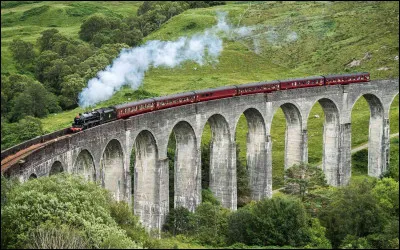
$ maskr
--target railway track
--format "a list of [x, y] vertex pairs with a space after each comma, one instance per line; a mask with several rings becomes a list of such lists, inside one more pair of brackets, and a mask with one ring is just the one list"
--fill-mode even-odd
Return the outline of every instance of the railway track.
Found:
[[18, 163], [23, 163], [25, 158], [34, 152], [44, 147], [49, 144], [53, 143], [59, 140], [69, 136], [69, 137], [72, 135], [65, 135], [57, 138], [52, 139], [45, 142], [35, 144], [29, 147], [19, 151], [16, 153], [12, 155], [10, 155], [5, 158], [1, 160], [1, 171], [2, 173], [10, 167]]

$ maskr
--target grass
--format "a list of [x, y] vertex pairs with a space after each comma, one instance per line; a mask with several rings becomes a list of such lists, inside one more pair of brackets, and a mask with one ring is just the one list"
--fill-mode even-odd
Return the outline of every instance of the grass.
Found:
[[[286, 2], [230, 2], [226, 5], [188, 10], [172, 18], [157, 31], [149, 35], [145, 40], [173, 40], [179, 37], [192, 35], [216, 24], [216, 11], [227, 11], [230, 22], [234, 25], [258, 26], [257, 35], [250, 38], [233, 40], [224, 39], [224, 48], [217, 63], [210, 63], [200, 66], [192, 62], [187, 62], [173, 69], [167, 68], [151, 68], [146, 74], [141, 89], [155, 95], [163, 95], [199, 89], [258, 81], [337, 73], [368, 71], [373, 79], [385, 79], [399, 76], [399, 62], [393, 58], [399, 54], [398, 38], [399, 34], [398, 24], [399, 2]], [[85, 18], [94, 13], [102, 13], [106, 15], [125, 16], [135, 15], [140, 2], [39, 2], [2, 9], [2, 73], [17, 73], [15, 64], [8, 49], [9, 44], [15, 37], [34, 43], [43, 30], [54, 27], [60, 30], [61, 34], [77, 39], [80, 25]], [[282, 185], [283, 177], [285, 118], [280, 108], [274, 116], [271, 129], [273, 162], [273, 171], [274, 189]], [[308, 143], [309, 163], [316, 164], [322, 160], [322, 131], [324, 116], [321, 106], [317, 103], [311, 111], [308, 121]], [[364, 98], [360, 98], [354, 106], [352, 114], [352, 147], [366, 143], [368, 136], [369, 108]], [[50, 115], [42, 120], [44, 131], [49, 132], [69, 126], [74, 116], [84, 109], [78, 108], [73, 110]], [[97, 107], [132, 101], [142, 97], [128, 88], [123, 88], [109, 100], [98, 104]], [[239, 121], [236, 139], [240, 148], [239, 158], [245, 163], [247, 123], [243, 115]], [[398, 132], [398, 95], [391, 106], [390, 121], [391, 133]], [[206, 143], [212, 138], [208, 124], [203, 134], [202, 143]], [[352, 68], [345, 66], [353, 60], [360, 60], [360, 65]], [[297, 34], [297, 40], [287, 40], [288, 34]], [[39, 15], [31, 16], [30, 13], [39, 11]], [[379, 70], [386, 66], [388, 70]], [[371, 56], [365, 58], [366, 52]]]

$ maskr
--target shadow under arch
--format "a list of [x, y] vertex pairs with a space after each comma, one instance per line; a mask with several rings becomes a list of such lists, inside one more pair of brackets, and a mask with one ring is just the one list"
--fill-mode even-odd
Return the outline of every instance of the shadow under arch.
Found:
[[302, 120], [302, 116], [298, 107], [291, 103], [286, 103], [280, 106], [284, 114], [286, 119], [285, 142], [285, 147], [284, 168], [285, 170], [295, 164], [299, 164], [303, 161], [305, 161], [305, 157], [306, 153], [304, 152], [303, 141]]
[[109, 141], [103, 152], [102, 157], [100, 163], [100, 167], [101, 183], [103, 187], [109, 190], [112, 194], [115, 200], [119, 201], [124, 200], [126, 191], [126, 185], [124, 169], [124, 158], [123, 151], [120, 141], [113, 139]]
[[[268, 174], [267, 161], [266, 138], [266, 129], [264, 119], [261, 113], [255, 108], [248, 108], [243, 113], [246, 119], [247, 125], [246, 146], [246, 166], [248, 178], [248, 186], [250, 190], [252, 200], [259, 200], [268, 197]], [[239, 121], [238, 119], [235, 127], [237, 131]], [[236, 130], [234, 134], [238, 134]], [[238, 169], [236, 174], [239, 174]], [[236, 185], [239, 189], [239, 184]]]
[[28, 180], [35, 179], [37, 179], [37, 175], [34, 173], [33, 173], [29, 176]]
[[364, 97], [368, 104], [370, 111], [369, 127], [368, 138], [368, 175], [370, 176], [379, 177], [382, 173], [386, 171], [386, 159], [385, 153], [383, 149], [384, 139], [383, 139], [385, 131], [384, 130], [384, 110], [383, 105], [381, 101], [376, 95], [367, 93], [359, 96], [353, 104], [352, 109], [353, 110], [355, 103], [360, 99], [358, 98]]
[[[340, 125], [339, 110], [335, 102], [327, 98], [322, 98], [317, 101], [321, 106], [324, 113], [323, 134], [323, 140], [322, 163], [322, 168], [325, 174], [326, 178], [328, 184], [334, 186], [338, 186], [340, 181], [340, 177], [342, 173], [339, 172], [339, 142], [340, 138], [339, 123]], [[310, 111], [307, 117], [309, 117], [311, 110]], [[316, 102], [312, 105], [315, 106]]]
[[307, 145], [305, 145], [306, 140], [304, 136], [306, 135], [307, 131], [303, 131], [303, 118], [299, 108], [295, 103], [287, 102], [276, 108], [272, 117], [270, 134], [271, 134], [272, 147], [271, 150], [272, 158], [272, 172], [273, 188], [275, 189], [283, 187], [284, 183], [285, 170], [291, 167], [295, 164], [299, 164], [303, 162], [307, 162]]
[[198, 157], [197, 142], [196, 136], [193, 128], [187, 121], [179, 121], [174, 127], [171, 133], [174, 133], [175, 139], [175, 143], [174, 176], [173, 180], [174, 188], [174, 208], [182, 206], [193, 212], [197, 206], [201, 201], [201, 187], [200, 170]]
[[[237, 205], [236, 180], [236, 174], [234, 165], [236, 160], [235, 152], [232, 153], [232, 146], [230, 130], [227, 120], [221, 114], [213, 114], [208, 120], [211, 130], [210, 152], [209, 187], [214, 195], [221, 203], [224, 207], [236, 210]], [[205, 125], [202, 131], [204, 131], [206, 125]]]
[[57, 174], [63, 172], [63, 167], [61, 162], [59, 161], [55, 161], [52, 166], [49, 173], [49, 176]]
[[134, 179], [133, 187], [134, 213], [139, 216], [140, 220], [147, 229], [156, 228], [159, 220], [159, 214], [157, 213], [157, 209], [160, 205], [160, 181], [158, 161], [158, 149], [155, 138], [152, 133], [147, 130], [142, 130], [137, 136], [134, 144], [135, 160], [133, 173]]
[[96, 181], [96, 174], [95, 167], [92, 155], [91, 154], [88, 150], [84, 149], [85, 150], [81, 150], [76, 159], [73, 168], [72, 172], [76, 174], [81, 175], [88, 181]]

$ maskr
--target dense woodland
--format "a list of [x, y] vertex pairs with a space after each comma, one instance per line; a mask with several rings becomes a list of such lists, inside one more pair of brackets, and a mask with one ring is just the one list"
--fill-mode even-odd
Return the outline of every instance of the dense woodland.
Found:
[[[367, 177], [367, 149], [353, 155], [351, 185], [339, 188], [327, 186], [322, 170], [312, 165], [294, 166], [274, 177], [274, 185], [279, 182], [280, 191], [274, 192], [273, 198], [251, 202], [245, 158], [237, 157], [238, 211], [224, 209], [208, 188], [210, 146], [208, 140], [202, 141], [202, 203], [193, 214], [183, 207], [174, 208], [173, 196], [175, 144], [172, 134], [168, 151], [170, 178], [170, 211], [159, 238], [158, 232], [146, 232], [128, 204], [114, 201], [109, 192], [96, 183], [87, 182], [81, 177], [64, 173], [20, 183], [15, 179], [1, 179], [1, 248], [224, 248], [399, 248], [399, 230], [398, 137], [391, 141], [391, 168], [379, 178]], [[13, 38], [7, 46], [16, 68], [12, 71], [2, 65], [1, 84], [1, 150], [50, 131], [43, 128], [42, 119], [50, 114], [54, 117], [62, 112], [77, 109], [78, 94], [90, 79], [112, 62], [122, 49], [142, 45], [147, 38], [175, 36], [174, 29], [179, 30], [180, 14], [200, 8], [202, 12], [189, 12], [198, 18], [181, 26], [184, 32], [208, 27], [207, 18], [202, 14], [211, 12], [211, 7], [228, 5], [225, 1], [156, 1], [139, 3], [135, 15], [121, 15], [81, 2], [72, 2], [64, 13], [71, 18], [82, 17], [76, 37], [65, 35], [60, 27], [48, 25], [36, 39]], [[299, 40], [298, 47], [279, 44], [265, 48], [266, 58], [272, 58], [273, 64], [285, 64], [279, 71], [303, 67], [297, 63], [309, 54], [317, 73], [351, 71], [343, 67], [349, 60], [339, 53], [349, 53], [355, 44], [361, 48], [372, 41], [367, 38], [341, 33], [355, 28], [332, 18], [303, 25], [308, 19], [300, 16], [300, 23], [309, 39]], [[398, 77], [398, 64], [386, 71], [376, 69], [384, 63], [392, 63], [388, 56], [398, 52], [398, 46], [391, 47], [392, 38], [380, 37], [381, 41], [369, 51], [381, 50], [357, 70], [370, 71], [382, 78]], [[244, 57], [237, 51], [249, 51], [249, 40], [227, 45], [228, 68], [237, 71], [237, 67], [244, 68], [242, 75], [255, 74], [247, 65], [251, 62], [256, 70], [262, 69], [266, 61], [260, 57]], [[294, 19], [300, 15], [279, 1], [266, 6], [248, 8], [230, 7], [235, 13], [230, 17], [239, 22], [260, 22], [258, 12], [276, 8]], [[2, 30], [47, 12], [51, 9], [47, 4], [29, 8], [18, 14], [10, 12], [1, 16]], [[369, 25], [373, 32], [385, 32], [387, 37], [394, 33], [398, 35], [398, 4], [397, 11], [382, 4], [369, 5], [364, 3], [363, 12], [381, 11], [397, 19], [382, 21], [389, 31]], [[192, 69], [192, 65], [178, 71], [178, 77], [187, 77], [188, 89], [218, 80], [222, 82], [226, 72], [212, 74], [198, 69], [192, 76], [183, 70]], [[140, 99], [156, 96], [159, 92], [140, 89], [133, 92], [122, 92], [125, 102], [127, 98]], [[1, 10], [41, 3], [41, 1], [1, 1]], [[154, 73], [164, 77], [153, 81], [158, 83], [162, 80], [168, 81], [170, 72], [160, 69]], [[351, 11], [350, 7], [337, 3], [331, 11]], [[330, 69], [323, 69], [320, 58], [331, 60]], [[318, 162], [313, 155], [316, 148], [309, 146], [309, 161]], [[281, 29], [291, 26], [289, 18], [276, 26]], [[358, 131], [353, 141], [362, 142], [363, 134]], [[130, 171], [133, 172], [135, 153], [132, 151]], [[242, 155], [245, 149], [237, 144], [237, 155]], [[265, 14], [269, 19], [278, 16], [277, 12]], [[164, 25], [175, 16], [177, 21], [169, 26]], [[281, 79], [282, 75], [267, 75], [272, 79]], [[356, 19], [349, 19], [347, 23], [354, 23]], [[244, 65], [235, 65], [239, 61], [244, 61]], [[98, 9], [108, 14], [97, 14]], [[273, 72], [274, 68], [269, 63], [268, 68]], [[325, 40], [315, 39], [326, 35]], [[398, 107], [393, 107], [396, 112], [398, 120]], [[398, 132], [398, 122], [393, 132]], [[337, 14], [338, 19], [347, 15]], [[314, 7], [320, 3], [308, 3]], [[310, 131], [310, 142], [313, 135]]]
[[[1, 74], [1, 114], [2, 118], [1, 127], [2, 138], [1, 143], [2, 150], [19, 143], [44, 133], [39, 120], [34, 118], [41, 118], [50, 114], [72, 109], [77, 107], [78, 95], [86, 85], [88, 80], [96, 76], [97, 72], [109, 65], [122, 49], [140, 45], [143, 37], [160, 28], [160, 26], [174, 16], [190, 8], [201, 8], [224, 4], [224, 1], [191, 1], [149, 2], [142, 3], [137, 11], [137, 15], [124, 18], [114, 15], [92, 15], [85, 20], [80, 27], [79, 39], [72, 39], [62, 35], [55, 27], [43, 31], [35, 43], [27, 42], [22, 39], [14, 39], [9, 47], [13, 58], [17, 63], [18, 74]], [[45, 5], [25, 11], [20, 20], [35, 16], [48, 10], [49, 6]], [[4, 1], [0, 8], [16, 7], [20, 2]], [[79, 8], [75, 8], [67, 14], [73, 16], [80, 16]], [[8, 19], [2, 17], [2, 27], [7, 27]], [[79, 7], [79, 1], [73, 4]]]

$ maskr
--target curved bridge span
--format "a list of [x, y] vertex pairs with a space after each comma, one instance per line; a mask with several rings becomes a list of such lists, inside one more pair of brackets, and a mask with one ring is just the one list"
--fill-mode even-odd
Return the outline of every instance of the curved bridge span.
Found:
[[[210, 188], [223, 206], [232, 209], [237, 209], [236, 152], [235, 132], [239, 117], [244, 114], [248, 123], [247, 148], [247, 163], [252, 199], [257, 200], [272, 196], [272, 145], [270, 132], [273, 115], [281, 107], [286, 117], [285, 156], [285, 168], [308, 160], [307, 139], [307, 122], [310, 111], [316, 102], [320, 102], [325, 114], [323, 141], [323, 161], [322, 166], [329, 184], [335, 186], [347, 185], [351, 175], [351, 115], [352, 107], [359, 98], [364, 96], [368, 103], [371, 111], [369, 130], [368, 161], [368, 175], [377, 177], [389, 167], [389, 112], [391, 103], [399, 91], [399, 80], [395, 79], [345, 85], [324, 86], [278, 91], [270, 93], [240, 96], [197, 103], [138, 115], [125, 120], [119, 120], [89, 129], [79, 133], [61, 137], [36, 147], [30, 154], [19, 153], [23, 158], [6, 169], [2, 169], [6, 176], [16, 176], [22, 181], [35, 177], [45, 176], [62, 171], [82, 174], [86, 179], [99, 182], [102, 186], [110, 190], [116, 200], [125, 200], [129, 203], [134, 198], [134, 211], [148, 229], [160, 229], [169, 210], [169, 172], [167, 153], [168, 141], [171, 133], [175, 132], [176, 144], [174, 194], [174, 206], [183, 206], [193, 211], [201, 201], [201, 138], [205, 124], [209, 122], [212, 132], [210, 156]], [[134, 173], [129, 170], [132, 148], [136, 153]], [[134, 175], [134, 197], [131, 198], [131, 175]]]

